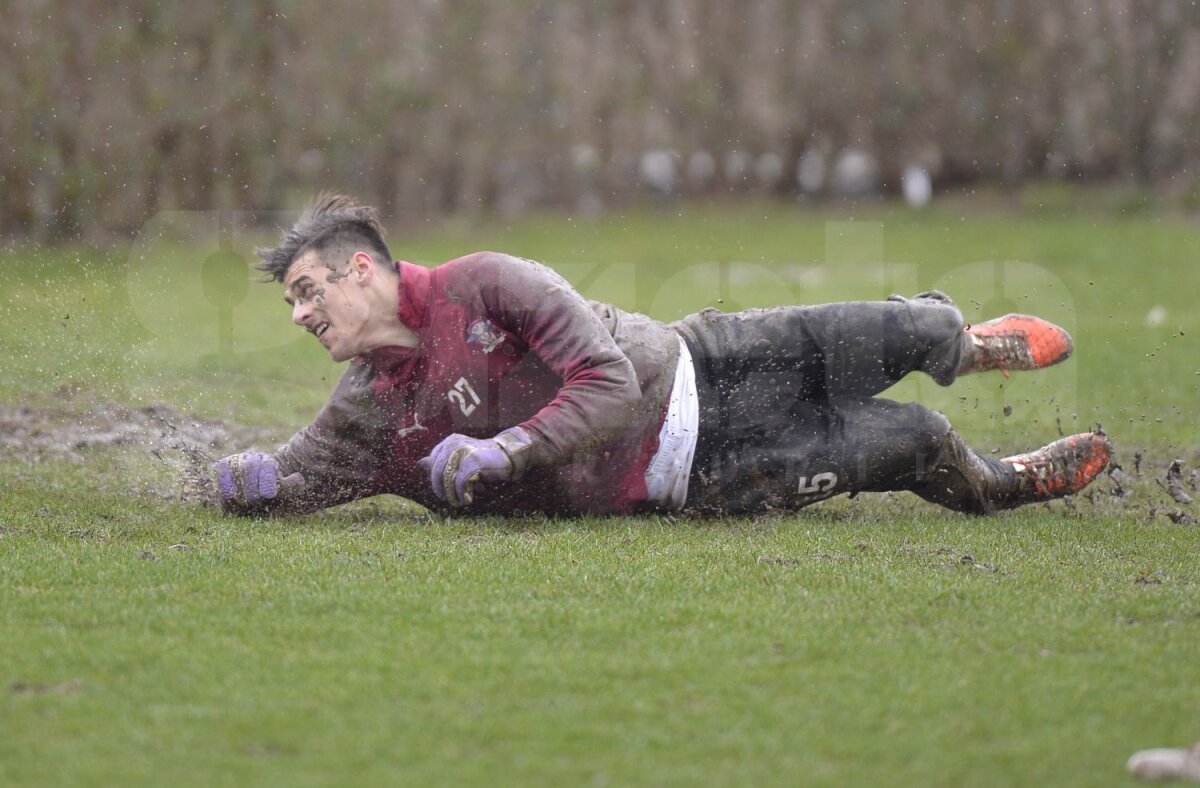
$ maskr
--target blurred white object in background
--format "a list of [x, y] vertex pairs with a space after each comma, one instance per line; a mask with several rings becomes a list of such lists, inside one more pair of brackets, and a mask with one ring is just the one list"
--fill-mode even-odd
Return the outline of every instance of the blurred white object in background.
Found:
[[880, 179], [880, 169], [878, 161], [871, 153], [859, 148], [847, 148], [838, 155], [833, 168], [832, 185], [834, 193], [840, 196], [851, 197], [869, 196], [878, 192]]
[[674, 194], [678, 175], [677, 153], [667, 149], [657, 148], [645, 151], [641, 157], [639, 165], [639, 175], [642, 183], [657, 193], [664, 195]]
[[904, 198], [909, 205], [914, 208], [923, 208], [930, 202], [932, 195], [932, 182], [929, 173], [922, 167], [914, 165], [908, 165], [902, 175], [902, 190]]
[[1163, 748], [1138, 751], [1129, 758], [1126, 765], [1127, 770], [1132, 776], [1149, 780], [1185, 779], [1200, 782], [1200, 743], [1188, 749]]

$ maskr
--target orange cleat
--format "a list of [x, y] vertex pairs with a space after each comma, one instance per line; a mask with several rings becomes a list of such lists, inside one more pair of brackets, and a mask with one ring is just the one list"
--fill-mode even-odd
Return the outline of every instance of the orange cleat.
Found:
[[1043, 319], [1024, 314], [1010, 314], [968, 327], [965, 332], [971, 339], [973, 351], [958, 373], [967, 374], [999, 369], [1006, 375], [1011, 370], [1035, 370], [1054, 365], [1069, 357], [1073, 349], [1073, 340], [1064, 329]]
[[1030, 453], [1004, 458], [1000, 461], [1010, 465], [1021, 477], [1014, 504], [1030, 503], [1049, 500], [1077, 493], [1083, 489], [1107, 467], [1112, 451], [1111, 443], [1102, 431], [1078, 434], [1060, 439]]

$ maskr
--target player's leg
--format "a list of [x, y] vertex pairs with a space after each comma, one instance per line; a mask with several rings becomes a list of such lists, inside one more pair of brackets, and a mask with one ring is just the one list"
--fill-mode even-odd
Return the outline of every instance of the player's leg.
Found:
[[944, 417], [922, 406], [876, 398], [850, 397], [823, 403], [806, 403], [763, 420], [761, 424], [713, 425], [702, 416], [699, 441], [689, 491], [689, 505], [704, 511], [743, 512], [795, 509], [841, 493], [904, 490], [922, 491], [936, 476], [942, 476], [941, 465], [955, 468], [934, 491], [938, 502], [960, 511], [985, 512], [994, 488], [1016, 485], [1016, 476], [1012, 469], [963, 449]]
[[815, 401], [845, 395], [877, 395], [913, 371], [923, 371], [941, 385], [949, 385], [958, 375], [993, 370], [1029, 370], [1059, 363], [1070, 355], [1073, 345], [1068, 332], [1050, 322], [1027, 315], [1010, 315], [968, 327], [951, 298], [932, 290], [909, 299], [894, 295], [882, 302], [848, 302], [811, 306], [793, 306], [725, 313], [710, 309], [674, 324], [689, 343], [700, 376], [719, 383], [725, 395], [747, 388], [757, 397], [769, 396], [785, 402], [797, 400]]
[[785, 401], [818, 401], [849, 394], [872, 395], [881, 392], [911, 372], [923, 371], [945, 386], [954, 380], [970, 343], [964, 333], [963, 317], [950, 298], [936, 292], [908, 299], [896, 297], [887, 301], [838, 303], [812, 306], [791, 306], [726, 313], [709, 310], [682, 320], [675, 325], [689, 343], [699, 375], [720, 385], [730, 396], [749, 391], [756, 398], [771, 396]]
[[798, 508], [840, 493], [908, 490], [953, 510], [979, 514], [1072, 493], [1084, 488], [1107, 464], [1110, 449], [1103, 435], [1087, 434], [1063, 439], [1028, 455], [998, 460], [975, 453], [960, 438], [943, 416], [919, 405], [865, 397], [848, 397], [798, 408], [755, 427], [719, 427], [703, 422], [688, 497], [688, 506], [700, 511], [739, 513]]

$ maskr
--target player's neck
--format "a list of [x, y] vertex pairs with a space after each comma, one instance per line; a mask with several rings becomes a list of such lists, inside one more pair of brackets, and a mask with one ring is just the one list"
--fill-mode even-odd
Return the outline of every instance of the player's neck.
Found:
[[418, 343], [418, 336], [415, 330], [405, 325], [399, 318], [399, 290], [393, 281], [381, 276], [380, 287], [372, 287], [368, 297], [371, 313], [370, 320], [365, 333], [364, 344], [370, 349], [385, 347], [415, 347]]

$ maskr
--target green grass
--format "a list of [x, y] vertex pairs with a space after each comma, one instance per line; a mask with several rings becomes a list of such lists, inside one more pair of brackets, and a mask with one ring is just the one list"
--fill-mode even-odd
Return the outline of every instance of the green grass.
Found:
[[[19, 449], [0, 447], [0, 785], [780, 784], [1119, 785], [1125, 758], [1136, 749], [1200, 740], [1200, 530], [1149, 512], [1179, 507], [1150, 482], [1170, 455], [1197, 466], [1200, 315], [1191, 304], [1200, 288], [1200, 231], [1172, 220], [979, 215], [963, 204], [914, 215], [882, 206], [838, 216], [767, 204], [632, 214], [587, 224], [545, 216], [510, 225], [446, 226], [392, 234], [396, 254], [430, 263], [478, 248], [498, 248], [551, 262], [592, 295], [670, 319], [700, 307], [871, 298], [938, 285], [952, 293], [972, 321], [1013, 307], [1047, 315], [1071, 327], [1079, 348], [1072, 362], [1037, 375], [979, 376], [946, 389], [910, 380], [894, 393], [938, 406], [976, 446], [1015, 450], [1103, 421], [1128, 468], [1134, 451], [1146, 453], [1143, 482], [1131, 501], [1084, 500], [981, 519], [955, 516], [902, 495], [832, 501], [793, 516], [751, 520], [623, 519], [438, 521], [386, 498], [292, 521], [231, 520], [171, 501], [172, 470], [129, 445], [25, 463]], [[219, 354], [216, 317], [198, 274], [206, 247], [165, 239], [101, 253], [13, 249], [1, 258], [7, 314], [0, 404], [86, 410], [98, 402], [167, 402], [183, 411], [270, 426], [285, 435], [312, 416], [339, 373], [291, 326], [276, 286], [254, 287], [234, 313], [234, 354]], [[1166, 312], [1160, 325], [1145, 322], [1154, 306]]]

